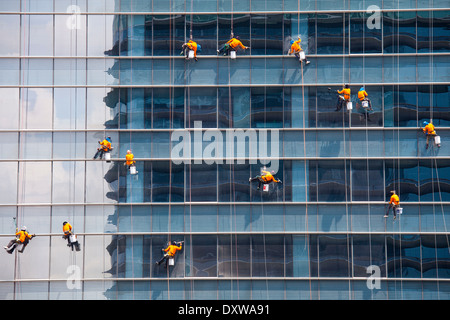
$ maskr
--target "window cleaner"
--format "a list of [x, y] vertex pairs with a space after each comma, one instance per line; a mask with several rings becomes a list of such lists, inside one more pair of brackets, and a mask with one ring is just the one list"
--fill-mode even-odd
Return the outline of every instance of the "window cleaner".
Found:
[[97, 150], [96, 154], [94, 155], [93, 159], [95, 159], [98, 157], [100, 157], [100, 159], [103, 159], [103, 155], [105, 155], [105, 160], [107, 160], [107, 162], [110, 162], [110, 152], [113, 148], [111, 145], [112, 142], [111, 137], [107, 136], [109, 137], [105, 138], [103, 141], [99, 141], [97, 142], [101, 145], [100, 146]]
[[297, 41], [291, 40], [290, 42], [290, 46], [291, 44], [290, 51], [287, 53], [290, 55], [293, 53], [299, 59], [300, 63], [305, 62], [305, 65], [308, 65], [310, 62], [306, 57], [304, 52], [300, 44], [301, 40], [301, 39], [299, 36]]
[[249, 47], [243, 45], [241, 41], [239, 36], [236, 36], [231, 39], [225, 43], [223, 47], [216, 51], [219, 54], [223, 52], [225, 52], [223, 54], [224, 56], [231, 55], [231, 58], [235, 59], [236, 52], [239, 48], [239, 47], [245, 50], [245, 49], [249, 49]]
[[373, 111], [372, 105], [367, 93], [364, 87], [361, 87], [358, 92], [358, 97], [361, 102], [363, 108], [368, 110]]
[[63, 232], [64, 234], [62, 238], [67, 240], [68, 242], [67, 246], [71, 247], [72, 251], [75, 249], [76, 251], [80, 251], [80, 246], [76, 235], [72, 232], [73, 228], [72, 228], [71, 224], [66, 221], [64, 221], [63, 224]]
[[423, 131], [426, 135], [426, 149], [428, 149], [429, 143], [430, 138], [434, 138], [435, 143], [440, 149], [440, 136], [437, 135], [435, 129], [434, 125], [431, 122], [429, 123], [426, 121], [423, 122], [424, 128], [422, 128]]
[[138, 173], [136, 170], [136, 161], [134, 160], [134, 156], [131, 150], [127, 150], [126, 158], [126, 162], [123, 164], [129, 167], [127, 168], [129, 169], [131, 174], [133, 174], [133, 175]]
[[391, 198], [390, 196], [389, 206], [385, 215], [384, 214], [384, 218], [387, 218], [389, 214], [389, 211], [392, 209], [394, 216], [394, 220], [396, 219], [397, 213], [401, 214], [402, 212], [402, 208], [400, 208], [399, 198], [394, 189], [392, 192], [391, 190]]
[[274, 177], [275, 172], [273, 171], [270, 172], [265, 170], [262, 170], [261, 175], [257, 175], [257, 176], [253, 178], [249, 178], [249, 182], [258, 181], [258, 185], [257, 190], [260, 190], [262, 184], [265, 188], [268, 192], [268, 188], [264, 186], [271, 184], [270, 183], [272, 182], [277, 183], [282, 183], [282, 181]]
[[347, 110], [351, 110], [352, 108], [352, 103], [350, 100], [351, 94], [351, 90], [348, 84], [345, 84], [344, 88], [340, 91], [339, 90], [335, 91], [338, 93], [338, 98], [335, 111], [340, 111], [343, 105], [345, 104], [347, 108]]
[[364, 116], [360, 117], [362, 118], [367, 117], [367, 120], [370, 121], [369, 114], [367, 113], [368, 109], [369, 111], [373, 111], [372, 105], [367, 93], [364, 87], [361, 87], [358, 92], [358, 99], [360, 100], [362, 107], [364, 111]]
[[164, 251], [165, 253], [160, 261], [156, 262], [157, 265], [159, 265], [163, 262], [166, 261], [165, 268], [167, 268], [167, 265], [174, 265], [174, 259], [177, 252], [182, 250], [182, 246], [184, 242], [185, 241], [175, 242], [177, 241], [173, 241], [167, 245], [165, 249], [162, 249], [163, 253]]
[[22, 247], [19, 251], [22, 254], [25, 248], [28, 244], [31, 239], [35, 237], [35, 234], [30, 235], [27, 230], [27, 226], [23, 226], [20, 231], [17, 231], [17, 228], [15, 234], [16, 238], [10, 241], [8, 245], [3, 248], [10, 254], [14, 253], [15, 248], [19, 246], [21, 243]]
[[189, 59], [193, 59], [196, 61], [198, 61], [197, 56], [197, 52], [201, 52], [201, 45], [198, 44], [192, 40], [187, 41], [189, 42], [183, 44], [182, 47], [182, 52], [181, 50], [180, 55], [184, 54], [186, 59], [189, 60]]

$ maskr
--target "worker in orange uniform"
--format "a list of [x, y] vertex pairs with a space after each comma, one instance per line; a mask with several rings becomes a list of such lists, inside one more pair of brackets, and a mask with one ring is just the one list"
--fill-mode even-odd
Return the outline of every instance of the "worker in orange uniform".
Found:
[[75, 246], [76, 251], [80, 251], [80, 245], [75, 234], [72, 238], [71, 240], [71, 237], [73, 233], [73, 228], [69, 222], [65, 221], [63, 223], [63, 239], [66, 239], [68, 242], [67, 246], [72, 247], [72, 252]]
[[273, 171], [270, 172], [265, 170], [262, 170], [262, 174], [257, 176], [253, 178], [249, 178], [249, 182], [256, 181], [260, 182], [258, 184], [257, 190], [259, 190], [262, 184], [268, 184], [272, 182], [277, 183], [282, 183], [281, 180], [275, 178], [274, 176], [275, 172]]
[[27, 229], [24, 225], [19, 232], [17, 229], [15, 234], [16, 238], [10, 241], [8, 245], [4, 247], [6, 251], [10, 254], [12, 254], [15, 249], [18, 245], [22, 244], [22, 249], [18, 252], [22, 253], [29, 242], [34, 236], [35, 238], [35, 234], [31, 235], [28, 233]]
[[358, 97], [361, 102], [366, 101], [368, 102], [369, 110], [372, 111], [373, 111], [372, 105], [370, 99], [369, 100], [368, 96], [367, 92], [366, 92], [364, 87], [361, 87], [358, 92]]
[[240, 36], [236, 36], [225, 43], [223, 47], [221, 49], [217, 50], [218, 54], [224, 52], [224, 56], [228, 55], [230, 51], [237, 51], [239, 47], [245, 50], [246, 49], [250, 48], [245, 46], [244, 46], [240, 40]]
[[126, 157], [126, 161], [125, 165], [129, 166], [128, 167], [128, 169], [132, 166], [136, 164], [136, 161], [134, 161], [134, 156], [132, 152], [130, 151], [132, 150], [127, 150], [127, 153], [125, 157]]
[[[301, 41], [300, 36], [297, 41], [291, 40], [290, 43], [291, 47], [289, 53], [288, 53], [289, 55], [293, 53], [299, 60], [301, 64], [302, 62], [302, 60], [300, 60], [300, 52], [303, 51], [303, 50], [300, 44]], [[307, 65], [310, 63], [309, 59], [308, 61], [305, 55], [305, 65]]]
[[160, 261], [156, 262], [157, 265], [160, 265], [165, 259], [166, 261], [165, 267], [167, 267], [168, 261], [168, 260], [175, 257], [175, 255], [177, 252], [182, 250], [182, 245], [183, 241], [180, 242], [172, 241], [172, 243], [167, 246], [167, 248], [161, 250], [166, 253], [164, 255]]
[[195, 61], [198, 61], [197, 56], [197, 54], [198, 44], [192, 40], [187, 41], [189, 42], [183, 44], [182, 46], [182, 50], [180, 54], [181, 55], [185, 54], [186, 59], [188, 59], [188, 54], [189, 50], [195, 51], [194, 52], [194, 57]]
[[100, 160], [101, 158], [102, 160], [104, 153], [111, 151], [112, 149], [111, 143], [112, 143], [111, 137], [107, 136], [109, 137], [105, 138], [103, 141], [99, 141], [97, 142], [101, 145], [100, 146], [97, 150], [96, 154], [94, 155], [93, 159], [95, 159], [100, 156]]
[[[336, 110], [334, 111], [340, 111], [344, 103], [346, 104], [350, 101], [351, 91], [351, 90], [348, 84], [347, 83], [341, 91], [338, 90], [337, 92], [339, 95], [338, 100], [336, 106]], [[344, 96], [341, 96], [342, 95]]]
[[[422, 129], [426, 136], [426, 149], [428, 149], [429, 143], [429, 139], [432, 138], [433, 138], [437, 135], [435, 129], [434, 125], [431, 122], [429, 123], [426, 121], [423, 122], [424, 128]], [[440, 144], [437, 144], [438, 147], [440, 147]]]
[[66, 221], [64, 221], [63, 224], [63, 239], [66, 239], [68, 242], [68, 246], [70, 246], [70, 241], [69, 236], [71, 235], [72, 231], [73, 228], [72, 228], [71, 224]]
[[387, 218], [391, 209], [392, 208], [394, 216], [394, 221], [396, 218], [396, 210], [399, 206], [399, 198], [394, 189], [392, 192], [391, 190], [391, 198], [390, 196], [389, 206], [386, 213], [384, 217]]

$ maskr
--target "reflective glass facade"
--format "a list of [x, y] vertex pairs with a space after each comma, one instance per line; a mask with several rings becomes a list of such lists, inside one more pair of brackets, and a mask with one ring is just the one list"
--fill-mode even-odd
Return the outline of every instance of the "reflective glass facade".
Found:
[[[450, 4], [446, 1], [411, 0], [337, 1], [301, 0], [170, 0], [0, 0], [0, 103], [3, 112], [0, 121], [0, 241], [4, 247], [14, 235], [15, 227], [25, 225], [36, 235], [23, 253], [8, 254], [0, 250], [0, 299], [203, 299], [315, 299], [450, 299], [450, 147]], [[250, 136], [243, 151], [243, 161], [208, 161], [211, 134], [226, 140], [213, 152], [227, 154], [228, 132], [256, 133], [256, 145], [269, 140], [267, 156], [278, 163], [276, 175], [284, 184], [271, 186], [266, 193], [248, 179], [258, 174], [264, 163], [251, 160]], [[187, 132], [192, 142], [200, 132], [200, 158], [178, 163], [173, 158], [175, 132]], [[184, 247], [169, 270], [156, 265], [168, 240], [184, 241]], [[235, 61], [216, 52], [234, 33], [250, 49], [238, 51]], [[72, 253], [62, 238], [62, 221], [70, 221], [81, 244], [81, 252]], [[335, 112], [337, 94], [345, 82], [351, 85], [353, 109]], [[287, 54], [290, 40], [300, 36], [310, 64], [303, 67], [295, 57]], [[93, 160], [98, 141], [109, 135], [113, 142], [112, 161]], [[426, 146], [421, 124], [432, 119], [443, 147]], [[180, 56], [181, 46], [191, 37], [203, 47], [196, 62]], [[391, 189], [399, 193], [403, 215], [384, 218]], [[123, 164], [127, 150], [131, 148], [137, 161], [138, 176], [132, 176]], [[368, 118], [357, 97], [358, 88], [365, 87], [373, 106]], [[370, 287], [373, 267], [377, 268], [376, 287]], [[203, 130], [193, 130], [199, 122]]]

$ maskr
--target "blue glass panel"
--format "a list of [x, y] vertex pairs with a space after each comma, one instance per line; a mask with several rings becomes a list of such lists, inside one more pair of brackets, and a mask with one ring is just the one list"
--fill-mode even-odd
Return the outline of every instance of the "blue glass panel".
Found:
[[201, 121], [202, 128], [217, 128], [217, 88], [187, 88], [190, 101], [188, 106], [189, 118], [189, 127], [194, 129], [194, 121]]
[[195, 15], [191, 16], [187, 15], [186, 18], [186, 38], [189, 38], [192, 30], [192, 39], [196, 42], [201, 45], [201, 52], [198, 51], [197, 54], [200, 58], [201, 55], [216, 55], [217, 45], [217, 15]]
[[[348, 52], [348, 41], [345, 41], [345, 33], [348, 32], [348, 22], [346, 18], [344, 20], [345, 14], [337, 13], [331, 14], [317, 14], [317, 54], [340, 54]], [[334, 2], [332, 7], [336, 8], [336, 3]]]
[[318, 240], [319, 271], [319, 277], [346, 277], [350, 274], [349, 245], [347, 236], [343, 235], [319, 235]]
[[[450, 11], [433, 11], [432, 16], [433, 14], [432, 26], [433, 52], [450, 52], [450, 33], [447, 27], [448, 27], [450, 20]], [[438, 6], [437, 4], [433, 4], [434, 6]]]
[[347, 231], [348, 229], [347, 224], [348, 226], [349, 221], [345, 206], [331, 205], [319, 205], [318, 208], [318, 230], [326, 232], [343, 231]]
[[349, 162], [339, 161], [318, 161], [318, 201], [332, 201], [330, 202], [339, 201], [345, 201], [349, 196], [349, 184], [348, 186], [350, 172], [349, 167]]
[[189, 207], [189, 211], [188, 215], [185, 220], [185, 230], [189, 230], [191, 232], [213, 232], [218, 229], [217, 220], [217, 208], [213, 208], [210, 206], [197, 206], [193, 205]]

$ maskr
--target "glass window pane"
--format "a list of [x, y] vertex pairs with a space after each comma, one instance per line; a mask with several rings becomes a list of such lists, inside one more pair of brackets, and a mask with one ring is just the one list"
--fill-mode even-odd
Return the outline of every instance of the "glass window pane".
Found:
[[317, 54], [340, 54], [348, 52], [348, 41], [345, 41], [346, 38], [344, 32], [348, 32], [348, 23], [347, 19], [344, 19], [345, 14], [335, 13], [331, 14], [323, 14], [317, 15]]
[[[55, 15], [55, 26], [54, 30], [55, 34], [55, 56], [86, 56], [86, 22], [87, 16], [85, 15], [78, 14], [74, 15]], [[54, 4], [61, 2], [59, 1]]]
[[190, 96], [189, 105], [188, 105], [190, 124], [189, 128], [194, 128], [194, 121], [201, 121], [202, 128], [217, 128], [217, 88], [188, 88]]
[[19, 188], [18, 201], [20, 203], [51, 203], [51, 162], [21, 162], [19, 165], [19, 172], [22, 172]]
[[[0, 172], [2, 172], [2, 179], [3, 183], [0, 184], [0, 203], [9, 204], [13, 204], [17, 203], [17, 184], [18, 162], [0, 162]], [[9, 234], [11, 232], [14, 230], [10, 230]]]
[[318, 236], [319, 244], [319, 277], [348, 277], [350, 274], [350, 267], [349, 244], [347, 236], [343, 235], [324, 235]]
[[54, 65], [52, 59], [22, 59], [22, 63], [21, 68], [23, 72], [22, 84], [31, 86], [32, 85], [41, 86], [46, 85], [50, 86], [53, 85], [53, 77]]
[[216, 236], [197, 235], [193, 235], [192, 238], [192, 257], [191, 255], [192, 262], [191, 266], [192, 270], [190, 275], [194, 277], [217, 277], [217, 240]]
[[113, 265], [117, 260], [117, 250], [109, 252], [107, 249], [117, 241], [114, 237], [107, 235], [100, 236], [96, 235], [84, 236], [85, 245], [84, 248], [84, 253], [86, 261], [90, 261], [92, 263], [85, 264], [84, 275], [85, 278], [108, 278], [115, 274], [116, 270], [113, 269]]
[[20, 147], [19, 154], [20, 158], [25, 159], [51, 159], [52, 155], [52, 133], [48, 132], [20, 132]]
[[85, 170], [85, 162], [76, 161], [53, 161], [53, 187], [52, 202], [57, 203], [80, 203], [84, 202], [85, 186], [84, 188], [85, 178], [84, 174]]
[[284, 258], [284, 236], [280, 235], [254, 235], [251, 237], [252, 259], [252, 277], [284, 277], [284, 267], [285, 263]]
[[2, 117], [0, 117], [0, 129], [18, 129], [19, 123], [19, 88], [0, 88], [0, 105], [9, 106], [2, 109]]
[[[114, 15], [87, 15], [88, 19], [87, 23], [88, 27], [87, 42], [87, 56], [108, 56], [112, 55], [113, 43], [114, 38], [112, 34], [114, 30]], [[91, 6], [89, 6], [89, 10], [91, 11]], [[89, 4], [93, 3], [91, 0]], [[100, 38], [103, 41], [99, 41]]]
[[83, 88], [54, 88], [54, 115], [53, 123], [54, 129], [85, 129], [86, 104], [86, 90]]
[[86, 59], [54, 59], [54, 85], [86, 85]]
[[193, 164], [188, 167], [186, 167], [187, 181], [189, 187], [186, 191], [186, 201], [217, 201], [217, 167], [215, 164], [209, 165], [205, 164], [197, 165]]
[[[53, 55], [53, 15], [38, 15], [24, 15], [22, 19], [24, 34], [25, 43], [22, 49], [22, 54], [26, 56], [49, 56]], [[52, 9], [48, 11], [53, 11], [53, 7]], [[44, 8], [41, 5], [40, 8]]]
[[0, 15], [0, 37], [3, 41], [0, 50], [0, 56], [18, 56], [20, 48], [20, 15]]
[[189, 38], [192, 30], [192, 37], [194, 41], [201, 45], [201, 52], [198, 52], [198, 55], [216, 55], [217, 45], [217, 15], [193, 15], [191, 21], [191, 16], [186, 16], [186, 30], [185, 34], [187, 39]]
[[350, 172], [349, 167], [349, 162], [345, 163], [344, 161], [318, 161], [318, 201], [344, 201], [349, 195], [349, 184], [348, 186]]

